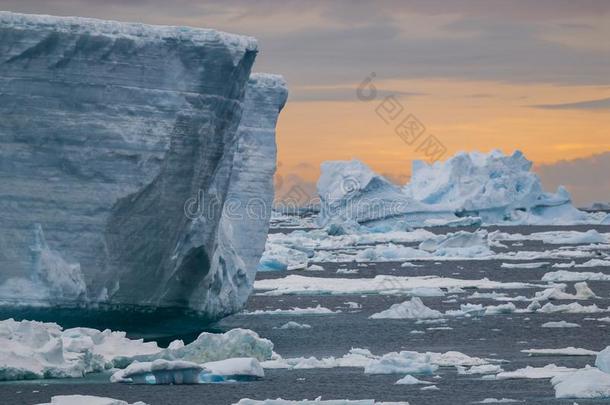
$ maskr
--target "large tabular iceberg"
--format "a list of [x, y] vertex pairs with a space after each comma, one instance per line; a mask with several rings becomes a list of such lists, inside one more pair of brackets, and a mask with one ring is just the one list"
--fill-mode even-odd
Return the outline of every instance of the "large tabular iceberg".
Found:
[[573, 207], [569, 193], [561, 186], [556, 193], [544, 193], [539, 177], [531, 171], [532, 164], [518, 151], [508, 156], [499, 151], [493, 151], [487, 154], [475, 152], [458, 154], [446, 161], [429, 164], [422, 161], [413, 161], [411, 181], [401, 189], [359, 161], [343, 161], [327, 162], [322, 165], [318, 187], [321, 203], [320, 222], [324, 225], [335, 222], [354, 221], [358, 223], [377, 226], [390, 223], [394, 225], [399, 222], [408, 225], [463, 225], [483, 223], [488, 224], [567, 224], [604, 221], [601, 217], [592, 216]]
[[258, 49], [255, 39], [203, 29], [153, 26], [86, 19], [25, 15], [0, 12], [0, 227], [0, 301], [5, 305], [69, 305], [98, 302], [122, 309], [174, 308], [194, 310], [214, 319], [240, 310], [249, 294], [257, 264], [264, 247], [273, 196], [272, 176], [275, 170], [275, 123], [288, 95], [282, 78], [271, 75], [249, 75]]

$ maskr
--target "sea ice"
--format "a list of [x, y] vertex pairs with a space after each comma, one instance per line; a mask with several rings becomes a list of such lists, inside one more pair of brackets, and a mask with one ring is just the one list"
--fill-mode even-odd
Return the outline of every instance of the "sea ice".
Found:
[[564, 375], [575, 371], [577, 369], [560, 366], [554, 364], [550, 364], [543, 367], [536, 367], [528, 366], [524, 368], [512, 371], [505, 371], [496, 375], [496, 379], [500, 380], [507, 379], [542, 379], [551, 378], [560, 375]]
[[556, 349], [531, 349], [521, 350], [522, 353], [526, 353], [532, 356], [594, 356], [598, 354], [598, 352], [586, 349], [581, 348], [569, 347], [564, 348]]
[[372, 315], [369, 318], [376, 319], [421, 319], [440, 318], [444, 315], [436, 310], [431, 309], [424, 305], [421, 299], [417, 297], [413, 297], [410, 301], [406, 301], [402, 303], [393, 305], [388, 309]]
[[92, 405], [148, 405], [143, 402], [138, 402], [130, 404], [124, 401], [110, 398], [86, 395], [60, 395], [58, 396], [53, 396], [50, 403], [38, 404], [39, 405], [85, 405], [83, 404]]
[[552, 378], [551, 382], [555, 390], [555, 397], [558, 398], [610, 398], [610, 374], [604, 372], [596, 368], [587, 366], [586, 368], [577, 370], [570, 373], [563, 373]]
[[553, 321], [547, 322], [541, 325], [541, 327], [546, 328], [577, 328], [582, 327], [578, 324], [565, 321], [561, 320], [563, 321]]

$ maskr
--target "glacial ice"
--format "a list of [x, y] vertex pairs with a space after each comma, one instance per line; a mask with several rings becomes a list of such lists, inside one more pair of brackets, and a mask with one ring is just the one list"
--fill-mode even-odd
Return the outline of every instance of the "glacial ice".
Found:
[[496, 375], [496, 379], [500, 380], [507, 379], [545, 379], [567, 374], [575, 371], [577, 369], [560, 366], [554, 364], [550, 364], [542, 367], [534, 367], [530, 366], [512, 371], [505, 371]]
[[555, 398], [581, 398], [585, 399], [606, 398], [610, 398], [610, 374], [604, 372], [596, 368], [587, 366], [586, 368], [577, 370], [571, 373], [561, 374], [553, 377], [551, 380], [555, 393]]
[[86, 328], [63, 329], [56, 324], [31, 321], [16, 321], [9, 319], [0, 322], [0, 380], [13, 380], [51, 378], [82, 377], [87, 373], [98, 372], [113, 368], [124, 368], [135, 362], [152, 362], [156, 360], [189, 362], [199, 364], [238, 358], [252, 358], [262, 361], [270, 359], [273, 354], [273, 343], [266, 339], [262, 339], [253, 331], [241, 329], [234, 329], [222, 334], [203, 333], [192, 343], [185, 345], [180, 341], [173, 341], [168, 348], [162, 349], [154, 342], [144, 342], [140, 339], [136, 340], [128, 339], [123, 332], [102, 331]]
[[129, 365], [126, 369], [115, 372], [111, 377], [111, 382], [158, 385], [179, 384], [197, 384], [215, 382], [221, 382], [238, 379], [264, 378], [264, 372], [258, 360], [251, 358], [231, 358], [229, 359], [200, 364], [188, 361], [178, 360], [168, 360], [158, 359], [151, 362], [135, 362]]
[[361, 161], [331, 161], [322, 164], [318, 190], [321, 202], [320, 223], [324, 225], [334, 222], [353, 221], [364, 225], [377, 227], [381, 225], [397, 228], [408, 226], [443, 225], [466, 218], [474, 223], [495, 224], [551, 224], [598, 223], [608, 220], [578, 210], [572, 206], [570, 194], [561, 186], [554, 194], [544, 192], [539, 177], [531, 171], [532, 164], [518, 151], [506, 156], [501, 151], [493, 151], [487, 154], [478, 152], [460, 153], [445, 161], [428, 164], [422, 161], [413, 161], [411, 179], [402, 189], [375, 173]]
[[598, 368], [602, 371], [610, 374], [610, 346], [608, 346], [597, 354], [595, 365]]
[[93, 304], [120, 310], [145, 310], [164, 308], [197, 311], [212, 320], [241, 310], [250, 292], [258, 261], [263, 251], [271, 212], [276, 149], [274, 135], [276, 119], [287, 98], [286, 82], [279, 76], [250, 73], [258, 48], [253, 38], [197, 28], [155, 26], [71, 17], [38, 16], [0, 12], [0, 114], [5, 117], [0, 124], [1, 195], [11, 196], [0, 201], [0, 302], [5, 305], [51, 305], [69, 306]]

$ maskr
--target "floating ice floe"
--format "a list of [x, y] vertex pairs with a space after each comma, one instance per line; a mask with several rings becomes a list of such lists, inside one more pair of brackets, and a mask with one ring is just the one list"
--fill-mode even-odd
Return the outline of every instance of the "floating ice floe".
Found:
[[310, 329], [312, 325], [307, 324], [303, 324], [293, 321], [289, 321], [278, 328], [283, 330], [290, 329]]
[[593, 229], [584, 232], [576, 231], [560, 231], [538, 232], [525, 235], [517, 233], [507, 233], [497, 231], [493, 233], [493, 239], [500, 241], [517, 241], [530, 240], [541, 241], [547, 244], [556, 244], [560, 245], [581, 244], [610, 243], [610, 234], [604, 233], [603, 234]]
[[577, 328], [582, 327], [578, 324], [565, 321], [551, 321], [545, 323], [541, 325], [541, 327], [546, 328]]
[[501, 267], [504, 268], [527, 269], [535, 269], [548, 266], [551, 264], [548, 262], [534, 262], [532, 263], [502, 263]]
[[324, 400], [320, 397], [313, 400], [284, 400], [280, 398], [276, 399], [258, 400], [246, 399], [242, 399], [234, 405], [409, 405], [409, 402], [377, 402], [374, 400], [367, 399], [363, 400], [350, 400], [346, 399], [330, 400]]
[[457, 373], [460, 375], [466, 375], [489, 374], [496, 374], [502, 372], [503, 370], [499, 365], [491, 364], [486, 364], [482, 365], [478, 365], [468, 368], [461, 366], [456, 366]]
[[56, 324], [31, 321], [16, 321], [9, 319], [0, 322], [0, 380], [8, 380], [81, 377], [88, 373], [98, 372], [115, 367], [124, 368], [136, 361], [145, 362], [152, 362], [157, 359], [176, 360], [199, 363], [242, 357], [252, 357], [262, 361], [272, 358], [273, 345], [269, 340], [260, 338], [256, 333], [249, 330], [235, 329], [223, 334], [202, 333], [193, 343], [185, 345], [180, 341], [173, 341], [167, 349], [161, 349], [155, 342], [127, 339], [124, 332], [100, 331], [88, 328], [76, 328], [64, 330]]
[[312, 307], [302, 308], [296, 307], [289, 309], [260, 310], [251, 311], [247, 312], [242, 312], [242, 314], [247, 315], [326, 315], [335, 314], [341, 312], [340, 310], [334, 311], [320, 305], [315, 306], [317, 307]]
[[415, 377], [411, 375], [406, 375], [406, 376], [402, 378], [395, 382], [395, 384], [402, 385], [431, 385], [434, 383], [418, 379]]
[[551, 378], [560, 375], [562, 375], [576, 371], [577, 369], [560, 366], [554, 364], [550, 364], [543, 367], [537, 367], [527, 366], [527, 367], [512, 371], [505, 371], [497, 374], [495, 378], [499, 380], [508, 379], [542, 379]]
[[507, 398], [499, 398], [501, 399], [493, 398], [486, 398], [480, 401], [474, 402], [472, 403], [476, 404], [494, 404], [513, 403], [519, 403], [524, 402], [526, 401]]
[[610, 373], [610, 346], [609, 346], [605, 348], [605, 349], [598, 353], [595, 364], [595, 366], [606, 373]]
[[258, 267], [258, 271], [280, 271], [302, 269], [307, 268], [308, 260], [308, 256], [305, 252], [280, 245], [267, 243], [265, 250], [260, 260]]
[[419, 319], [440, 318], [444, 317], [442, 313], [436, 310], [431, 309], [424, 305], [421, 299], [417, 297], [413, 297], [410, 301], [406, 301], [402, 303], [393, 305], [388, 309], [371, 315], [370, 318], [375, 319]]
[[491, 360], [468, 356], [463, 353], [452, 351], [444, 353], [422, 353], [406, 351], [388, 353], [382, 356], [375, 355], [366, 349], [352, 348], [349, 353], [341, 357], [328, 357], [319, 359], [314, 357], [283, 358], [275, 353], [274, 359], [260, 363], [265, 369], [304, 369], [350, 367], [363, 368], [368, 374], [392, 374], [396, 373], [411, 374], [430, 374], [440, 367], [467, 366], [478, 366], [490, 364]]
[[594, 313], [609, 312], [610, 309], [603, 309], [594, 304], [588, 305], [583, 305], [577, 302], [574, 302], [569, 304], [560, 304], [556, 305], [551, 303], [547, 303], [538, 310], [538, 312], [545, 313], [570, 313], [575, 314], [590, 313]]
[[138, 402], [131, 404], [121, 400], [104, 397], [93, 396], [87, 395], [60, 395], [58, 396], [53, 396], [50, 403], [37, 404], [40, 405], [81, 405], [85, 404], [90, 405], [148, 405], [143, 402], [138, 401]]
[[590, 289], [586, 282], [579, 282], [574, 285], [576, 293], [572, 294], [566, 292], [567, 285], [563, 284], [556, 285], [540, 292], [536, 292], [534, 299], [539, 301], [546, 300], [585, 300], [597, 297], [595, 293]]
[[596, 273], [592, 272], [575, 272], [563, 270], [558, 271], [550, 272], [544, 274], [541, 281], [550, 282], [560, 282], [587, 281], [610, 281], [610, 275], [605, 274], [600, 272]]
[[408, 294], [412, 291], [416, 292], [418, 288], [441, 288], [445, 289], [460, 288], [499, 289], [524, 289], [538, 287], [544, 286], [542, 285], [518, 282], [496, 282], [485, 278], [478, 280], [470, 280], [433, 276], [419, 276], [409, 277], [378, 275], [373, 278], [333, 278], [330, 284], [328, 278], [310, 277], [295, 275], [290, 275], [283, 278], [259, 280], [255, 281], [255, 289], [262, 295], [272, 295], [295, 294], [300, 295], [323, 294], [366, 294], [393, 293]]
[[604, 372], [596, 368], [587, 366], [586, 368], [577, 370], [571, 373], [567, 373], [555, 376], [551, 380], [555, 393], [555, 398], [581, 398], [585, 399], [604, 398], [610, 398], [610, 374]]
[[564, 348], [556, 349], [529, 349], [521, 350], [522, 353], [526, 353], [532, 356], [597, 356], [598, 352], [586, 349], [581, 348], [569, 347]]
[[155, 342], [145, 343], [141, 340], [133, 340], [126, 338], [124, 332], [99, 331], [94, 329], [78, 328], [63, 330], [58, 324], [33, 321], [16, 321], [9, 319], [0, 322], [0, 380], [82, 377], [87, 373], [102, 371], [107, 368], [113, 367], [115, 359], [124, 356], [142, 355], [157, 353], [162, 350]]
[[115, 372], [111, 377], [111, 382], [158, 385], [179, 384], [196, 384], [234, 380], [255, 379], [264, 378], [264, 371], [257, 359], [251, 358], [232, 358], [224, 360], [200, 364], [181, 360], [167, 360], [159, 359], [152, 362], [135, 362], [129, 365], [126, 369]]

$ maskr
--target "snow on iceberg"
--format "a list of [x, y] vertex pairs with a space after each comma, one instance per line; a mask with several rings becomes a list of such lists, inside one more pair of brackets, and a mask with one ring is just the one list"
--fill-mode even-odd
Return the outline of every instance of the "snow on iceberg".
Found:
[[399, 227], [407, 225], [445, 224], [464, 218], [475, 218], [485, 224], [568, 224], [604, 221], [572, 207], [570, 194], [561, 186], [554, 194], [544, 192], [539, 177], [531, 171], [532, 164], [519, 150], [508, 156], [498, 150], [486, 154], [477, 152], [459, 153], [446, 161], [429, 164], [422, 161], [413, 161], [411, 181], [401, 189], [383, 177], [376, 174], [363, 163], [355, 160], [326, 162], [322, 164], [318, 188], [321, 204], [320, 221], [322, 225], [337, 221], [351, 220], [368, 226], [391, 223]]
[[119, 312], [128, 308], [147, 315], [156, 309], [195, 310], [205, 318], [216, 319], [241, 310], [251, 291], [257, 264], [264, 249], [273, 196], [272, 176], [275, 170], [275, 123], [287, 97], [286, 83], [280, 76], [250, 73], [258, 50], [256, 39], [199, 28], [157, 26], [71, 17], [39, 16], [0, 12], [0, 83], [0, 115], [24, 118], [5, 121], [0, 136], [0, 194], [13, 196], [0, 204], [3, 219], [0, 223], [0, 268], [0, 301], [7, 305], [51, 305], [82, 309], [80, 304], [100, 301]]
[[610, 373], [610, 346], [609, 346], [605, 348], [605, 349], [598, 353], [595, 364], [595, 366], [606, 373]]

